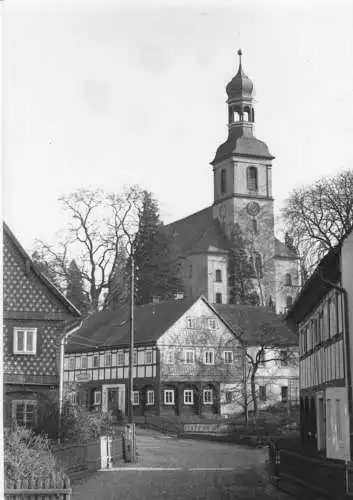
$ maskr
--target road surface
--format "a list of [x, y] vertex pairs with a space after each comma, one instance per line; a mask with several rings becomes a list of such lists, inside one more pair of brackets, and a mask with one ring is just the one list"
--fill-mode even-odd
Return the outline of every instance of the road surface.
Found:
[[231, 500], [263, 499], [286, 500], [291, 498], [268, 484], [265, 467], [266, 449], [252, 449], [238, 445], [203, 441], [171, 438], [152, 431], [137, 429], [137, 443], [139, 455], [137, 464], [124, 464], [111, 470], [98, 472], [86, 480], [73, 485], [73, 500], [112, 500], [118, 499], [145, 500], [180, 499]]

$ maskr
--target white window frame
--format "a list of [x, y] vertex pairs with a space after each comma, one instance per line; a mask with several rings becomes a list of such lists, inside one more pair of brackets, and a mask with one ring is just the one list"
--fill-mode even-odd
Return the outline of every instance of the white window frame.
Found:
[[[92, 363], [92, 367], [95, 368], [99, 368], [100, 366], [100, 356], [98, 354], [94, 354], [96, 355], [93, 355]], [[95, 359], [99, 360], [98, 361], [97, 365], [95, 365]]]
[[174, 350], [170, 349], [168, 349], [164, 351], [164, 363], [167, 364], [174, 364], [175, 362], [175, 355]]
[[138, 406], [140, 403], [140, 398], [139, 391], [134, 390], [133, 392], [132, 405], [134, 406]]
[[[213, 403], [213, 390], [211, 389], [204, 389], [203, 392], [203, 403], [206, 405], [212, 405]], [[207, 397], [206, 398], [206, 394], [210, 394], [210, 401], [206, 401]]]
[[[146, 350], [145, 353], [145, 364], [153, 364], [153, 351], [151, 350]], [[150, 360], [148, 360], [148, 355], [150, 356]]]
[[194, 318], [187, 318], [187, 328], [192, 329], [195, 327], [195, 322]]
[[147, 391], [146, 400], [146, 404], [149, 405], [154, 405], [155, 403], [155, 391], [153, 390], [149, 390]]
[[[191, 389], [185, 389], [183, 393], [184, 405], [193, 405], [194, 403], [194, 391]], [[189, 401], [187, 400], [190, 398], [186, 396], [191, 396]]]
[[[86, 356], [82, 356], [81, 361], [81, 369], [87, 369], [88, 367], [88, 357]], [[84, 362], [85, 360], [85, 364]]]
[[[13, 333], [13, 354], [22, 355], [36, 355], [37, 349], [37, 328], [15, 327]], [[24, 333], [23, 346], [23, 350], [18, 350], [18, 335], [19, 331]], [[32, 334], [32, 350], [30, 351], [27, 350], [27, 336], [28, 332]]]
[[[164, 392], [164, 404], [167, 405], [174, 405], [175, 403], [175, 391], [172, 389], [165, 389]], [[171, 400], [172, 401], [167, 401], [168, 398], [167, 395], [170, 394], [172, 395]]]
[[74, 357], [70, 357], [68, 363], [68, 370], [72, 371], [75, 370], [76, 366], [76, 358]]
[[[106, 353], [105, 352], [104, 359], [104, 366], [107, 367], [111, 367], [112, 365], [112, 353], [110, 352]], [[110, 363], [107, 363], [107, 359], [110, 359]]]
[[[227, 351], [224, 351], [224, 363], [227, 364], [233, 364], [234, 360], [234, 355], [233, 351], [229, 350], [225, 350]], [[227, 359], [227, 356], [231, 357], [230, 358], [230, 360]]]
[[138, 364], [138, 352], [135, 348], [133, 352], [133, 366], [139, 365]]
[[125, 352], [123, 351], [118, 351], [117, 354], [117, 366], [124, 366], [125, 364]]
[[[37, 400], [12, 400], [11, 405], [12, 403], [12, 420], [17, 423], [16, 416], [16, 409], [19, 404], [24, 404], [26, 408], [27, 405], [32, 405], [34, 408], [34, 418], [33, 420], [35, 424], [37, 420], [37, 410], [38, 404]], [[21, 425], [26, 425], [26, 424], [25, 420], [24, 422], [18, 424]], [[24, 408], [24, 410], [23, 415], [26, 416], [26, 412]]]
[[[195, 363], [195, 354], [194, 350], [185, 350], [184, 353], [184, 364], [186, 364], [191, 365]], [[187, 355], [191, 353], [192, 355], [192, 361], [188, 361], [187, 359]]]
[[[215, 363], [215, 355], [214, 350], [208, 350], [204, 352], [204, 364], [209, 365], [214, 365]], [[211, 355], [212, 360], [211, 361], [207, 361], [207, 355]]]
[[102, 399], [102, 392], [99, 390], [94, 390], [94, 405], [101, 405]]
[[216, 328], [216, 320], [211, 318], [211, 319], [208, 320], [208, 324], [210, 329], [215, 330]]

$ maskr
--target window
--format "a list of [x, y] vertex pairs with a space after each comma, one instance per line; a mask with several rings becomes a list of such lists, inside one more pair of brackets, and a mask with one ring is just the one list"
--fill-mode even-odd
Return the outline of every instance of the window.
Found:
[[119, 366], [123, 366], [125, 363], [125, 353], [121, 351], [117, 353], [117, 365]]
[[292, 296], [287, 296], [286, 299], [286, 306], [287, 308], [291, 308], [292, 306], [293, 301]]
[[147, 393], [147, 402], [146, 400], [147, 405], [154, 405], [155, 397], [155, 395], [154, 390], [148, 390]]
[[232, 392], [228, 391], [226, 391], [225, 394], [225, 403], [228, 404], [232, 403]]
[[266, 386], [259, 386], [259, 400], [262, 401], [266, 401]]
[[222, 271], [220, 269], [216, 269], [216, 282], [222, 282]]
[[252, 231], [256, 236], [258, 233], [258, 228], [257, 221], [256, 219], [252, 219]]
[[195, 322], [193, 318], [187, 318], [187, 328], [195, 328]]
[[175, 360], [174, 357], [174, 351], [172, 350], [166, 350], [164, 353], [164, 363], [167, 364], [173, 364]]
[[106, 367], [110, 367], [112, 364], [112, 354], [110, 353], [106, 353], [105, 355], [104, 362], [105, 360], [105, 365]]
[[257, 191], [258, 189], [258, 179], [257, 168], [253, 166], [247, 168], [247, 189], [250, 191]]
[[87, 369], [88, 367], [88, 360], [87, 356], [83, 356], [81, 359], [81, 368], [83, 369]]
[[167, 405], [174, 405], [174, 390], [164, 390], [164, 404]]
[[133, 355], [133, 365], [137, 365], [138, 363], [137, 364], [138, 359], [138, 355], [136, 350], [134, 350]]
[[335, 399], [336, 409], [336, 417], [337, 435], [337, 440], [340, 441], [342, 440], [342, 434], [341, 415], [341, 411], [340, 400]]
[[133, 391], [132, 404], [135, 405], [139, 405], [139, 392], [137, 391]]
[[73, 392], [69, 394], [68, 397], [69, 402], [73, 405], [77, 405], [78, 401], [77, 394], [76, 392]]
[[216, 320], [214, 319], [209, 319], [208, 322], [209, 328], [212, 329], [216, 329]]
[[13, 349], [13, 353], [16, 354], [28, 355], [29, 354], [36, 354], [36, 346], [37, 328], [14, 328], [14, 334], [13, 341], [14, 339]]
[[233, 362], [233, 352], [231, 351], [225, 351], [224, 354], [224, 363], [227, 364], [232, 364]]
[[288, 402], [288, 386], [282, 386], [281, 389], [281, 401], [284, 403]]
[[331, 336], [335, 336], [338, 332], [337, 315], [337, 294], [335, 294], [335, 295], [331, 300], [329, 304], [330, 304], [330, 309], [329, 313], [330, 321], [329, 320]]
[[213, 365], [214, 363], [214, 352], [212, 351], [206, 351], [204, 354], [204, 363], [209, 365]]
[[189, 266], [189, 278], [192, 278], [193, 271], [193, 267], [191, 263]]
[[226, 182], [226, 170], [222, 169], [224, 170], [221, 170], [221, 194], [225, 194], [227, 189]]
[[194, 403], [193, 396], [193, 390], [184, 390], [184, 403], [185, 405], [189, 405]]
[[100, 405], [101, 403], [101, 391], [97, 390], [95, 390], [93, 394], [94, 398], [94, 405]]
[[222, 304], [222, 294], [220, 293], [216, 293], [216, 303], [218, 304]]
[[73, 370], [75, 369], [75, 365], [76, 361], [74, 357], [70, 357], [72, 358], [69, 358], [69, 370]]
[[206, 389], [204, 390], [203, 391], [203, 400], [204, 404], [213, 404], [213, 393], [212, 389]]
[[292, 278], [291, 274], [287, 273], [286, 275], [285, 273], [285, 285], [288, 286], [292, 286]]
[[263, 271], [262, 260], [261, 255], [257, 252], [256, 251], [254, 256], [255, 258], [255, 271], [258, 278], [263, 278]]
[[36, 422], [37, 410], [37, 401], [33, 400], [12, 400], [12, 419], [19, 425], [29, 427], [33, 427]]
[[288, 354], [286, 350], [281, 350], [279, 353], [280, 365], [283, 367], [288, 365]]
[[145, 364], [152, 364], [153, 360], [153, 357], [152, 350], [148, 350], [150, 351], [145, 351]]
[[188, 351], [185, 351], [185, 364], [193, 364], [194, 362], [194, 351], [190, 350], [186, 350]]
[[93, 358], [93, 368], [98, 368], [100, 365], [100, 360], [98, 355], [94, 355]]

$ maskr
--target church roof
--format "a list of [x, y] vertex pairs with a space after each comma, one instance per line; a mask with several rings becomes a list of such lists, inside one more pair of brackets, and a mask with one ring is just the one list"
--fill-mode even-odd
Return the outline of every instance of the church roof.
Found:
[[227, 251], [227, 240], [223, 232], [218, 219], [213, 219], [212, 205], [202, 210], [182, 219], [176, 221], [165, 226], [165, 229], [169, 240], [172, 256], [176, 257], [196, 252], [223, 251]]
[[267, 145], [252, 135], [243, 135], [243, 132], [241, 128], [233, 128], [230, 132], [227, 140], [217, 148], [215, 157], [211, 163], [213, 165], [233, 156], [247, 156], [255, 158], [264, 158], [270, 160], [274, 159], [269, 150]]
[[296, 259], [298, 259], [298, 256], [295, 250], [290, 248], [280, 241], [279, 239], [275, 238], [275, 258]]
[[242, 336], [247, 345], [252, 346], [265, 345], [269, 347], [277, 347], [294, 346], [298, 345], [298, 338], [294, 331], [286, 324], [284, 316], [275, 314], [271, 309], [263, 307], [257, 307], [249, 305], [233, 304], [214, 304], [213, 307], [228, 324], [236, 335]]

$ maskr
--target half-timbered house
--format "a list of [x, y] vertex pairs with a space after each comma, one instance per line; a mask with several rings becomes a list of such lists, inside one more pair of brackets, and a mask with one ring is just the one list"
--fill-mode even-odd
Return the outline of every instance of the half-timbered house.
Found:
[[4, 404], [5, 425], [9, 425], [14, 420], [29, 427], [35, 423], [41, 403], [47, 400], [49, 396], [56, 396], [59, 385], [59, 369], [60, 341], [67, 330], [80, 316], [80, 312], [64, 297], [54, 285], [39, 272], [24, 249], [5, 223], [3, 229], [3, 337], [4, 359]]
[[[220, 413], [220, 388], [222, 383], [242, 376], [240, 347], [231, 329], [203, 296], [196, 298], [173, 300], [135, 307], [135, 347], [133, 363], [134, 392], [133, 396], [134, 414], [181, 415], [189, 414]], [[89, 407], [126, 415], [129, 366], [129, 311], [127, 307], [116, 311], [102, 311], [90, 317], [80, 330], [70, 338], [66, 349], [64, 370], [66, 387], [74, 400]]]
[[352, 356], [351, 350], [353, 325], [353, 232], [341, 244], [334, 248], [322, 259], [317, 268], [304, 287], [287, 316], [289, 321], [297, 326], [300, 336], [300, 393], [301, 415], [301, 432], [303, 442], [310, 443], [325, 454], [327, 458], [338, 459], [350, 459], [351, 451], [349, 424], [349, 419], [352, 415], [351, 392], [351, 376], [352, 368], [350, 360]]

